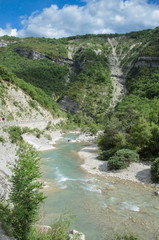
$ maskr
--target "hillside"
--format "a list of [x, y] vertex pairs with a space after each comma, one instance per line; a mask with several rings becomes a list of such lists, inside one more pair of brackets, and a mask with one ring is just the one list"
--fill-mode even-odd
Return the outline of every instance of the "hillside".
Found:
[[[69, 122], [67, 126], [71, 127], [75, 123], [77, 127], [81, 127], [86, 131], [91, 129], [94, 132], [103, 127], [108, 126], [114, 122], [116, 131], [113, 136], [109, 135], [110, 143], [102, 149], [126, 147], [137, 150], [143, 158], [148, 152], [150, 156], [158, 156], [158, 149], [157, 144], [158, 134], [154, 137], [154, 131], [158, 133], [159, 113], [159, 41], [159, 28], [147, 30], [122, 34], [106, 34], [78, 36], [60, 39], [30, 38], [19, 39], [19, 38], [5, 36], [0, 38], [0, 57], [1, 65], [0, 69], [1, 79], [1, 100], [2, 108], [1, 115], [6, 115], [8, 120], [12, 120], [20, 118], [34, 117], [29, 109], [33, 108], [37, 111], [36, 115], [38, 119], [42, 117], [40, 107], [41, 106], [49, 110], [55, 116], [60, 116], [61, 110], [68, 113]], [[22, 113], [17, 103], [13, 99], [16, 92], [11, 91], [11, 87], [5, 88], [9, 83], [13, 83], [27, 93], [32, 99], [27, 99], [27, 105]], [[142, 140], [137, 137], [132, 135], [132, 128], [141, 121], [149, 128], [149, 136], [145, 144], [145, 132]], [[8, 103], [8, 90], [10, 97], [12, 103]], [[110, 125], [110, 131], [115, 127]], [[155, 147], [151, 150], [152, 142]], [[138, 131], [142, 131], [139, 126]]]
[[[50, 150], [54, 148], [55, 141], [59, 139], [63, 130], [74, 130], [81, 129], [81, 131], [95, 133], [102, 132], [97, 141], [100, 153], [98, 157], [101, 161], [89, 159], [90, 173], [104, 171], [110, 176], [123, 177], [123, 171], [113, 171], [131, 167], [125, 171], [125, 179], [131, 180], [131, 176], [138, 178], [138, 182], [149, 183], [153, 182], [158, 184], [159, 180], [159, 67], [159, 28], [152, 30], [147, 30], [122, 34], [106, 34], [77, 36], [60, 39], [32, 38], [0, 37], [0, 167], [0, 201], [6, 200], [10, 191], [10, 186], [6, 177], [12, 175], [8, 163], [15, 164], [17, 145], [22, 139], [40, 151]], [[90, 146], [88, 156], [94, 153]], [[85, 141], [91, 136], [83, 137]], [[137, 173], [133, 170], [137, 165]], [[96, 147], [95, 145], [95, 155], [97, 157]], [[148, 161], [140, 164], [139, 161]], [[83, 153], [87, 155], [85, 148]], [[91, 135], [92, 139], [97, 138]]]

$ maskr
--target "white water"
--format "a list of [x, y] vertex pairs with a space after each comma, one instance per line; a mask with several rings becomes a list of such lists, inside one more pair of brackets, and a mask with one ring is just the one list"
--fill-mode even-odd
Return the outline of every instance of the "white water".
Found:
[[[153, 189], [145, 188], [137, 184], [124, 184], [113, 182], [109, 182], [85, 173], [80, 167], [82, 163], [77, 154], [83, 144], [68, 142], [66, 139], [76, 137], [73, 135], [68, 135], [57, 144], [57, 149], [43, 153], [42, 156], [44, 159], [42, 165], [44, 170], [43, 178], [47, 185], [43, 190], [48, 197], [45, 204], [44, 211], [44, 218], [42, 223], [50, 224], [63, 212], [65, 208], [71, 209], [76, 216], [76, 223], [75, 228], [85, 233], [88, 240], [95, 240], [110, 239], [113, 235], [114, 232], [120, 232], [127, 231], [134, 232], [138, 235], [140, 240], [156, 240], [159, 235], [159, 210], [156, 209], [159, 207], [159, 199], [153, 195]], [[109, 190], [106, 188], [111, 185], [115, 185], [115, 190]]]

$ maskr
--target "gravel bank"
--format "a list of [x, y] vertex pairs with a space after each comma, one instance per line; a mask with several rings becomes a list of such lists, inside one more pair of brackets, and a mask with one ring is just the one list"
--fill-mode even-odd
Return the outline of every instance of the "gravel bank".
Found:
[[129, 167], [127, 169], [111, 172], [107, 170], [107, 161], [102, 161], [97, 159], [98, 154], [97, 153], [98, 148], [96, 144], [83, 148], [79, 153], [79, 156], [84, 160], [84, 164], [81, 165], [82, 168], [88, 172], [92, 174], [99, 175], [105, 177], [109, 177], [118, 178], [124, 180], [129, 180], [129, 181], [141, 183], [146, 184], [151, 184], [151, 181], [150, 164], [136, 163], [131, 163]]

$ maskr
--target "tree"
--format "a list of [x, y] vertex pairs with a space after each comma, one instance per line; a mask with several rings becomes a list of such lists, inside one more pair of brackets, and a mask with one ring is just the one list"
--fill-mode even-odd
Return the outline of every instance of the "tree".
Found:
[[152, 136], [151, 131], [151, 127], [149, 122], [143, 117], [139, 117], [138, 121], [131, 127], [130, 134], [131, 139], [130, 142], [131, 148], [136, 150], [138, 152], [142, 151], [142, 149], [146, 148], [148, 145], [150, 141]]
[[159, 183], [159, 156], [158, 159], [157, 157], [153, 163], [152, 162], [151, 171], [151, 176], [152, 174], [151, 178], [153, 182], [158, 183]]
[[13, 174], [10, 180], [11, 184], [12, 183], [10, 195], [10, 201], [13, 206], [12, 211], [12, 222], [11, 222], [13, 229], [13, 235], [19, 240], [24, 240], [28, 239], [28, 235], [30, 231], [32, 224], [37, 220], [39, 205], [45, 198], [40, 191], [42, 184], [38, 180], [40, 176], [39, 165], [39, 161], [40, 159], [37, 152], [28, 144], [20, 143], [19, 148], [17, 152], [18, 157], [13, 167]]

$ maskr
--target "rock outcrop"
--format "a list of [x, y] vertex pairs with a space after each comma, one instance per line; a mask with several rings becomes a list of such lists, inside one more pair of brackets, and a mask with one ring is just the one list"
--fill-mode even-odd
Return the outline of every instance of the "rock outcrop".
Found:
[[139, 57], [138, 58], [138, 59], [134, 66], [136, 67], [143, 66], [144, 66], [152, 68], [159, 68], [159, 57], [142, 56], [141, 56]]
[[0, 40], [0, 47], [6, 47], [7, 45], [7, 44], [4, 40]]
[[80, 108], [78, 104], [75, 100], [68, 97], [69, 96], [64, 96], [63, 99], [60, 100], [59, 103], [60, 106], [63, 111], [68, 111], [72, 113], [73, 114], [75, 114], [79, 109], [80, 111]]
[[22, 48], [17, 48], [15, 51], [21, 56], [26, 57], [33, 60], [38, 60], [45, 59], [45, 58], [50, 60], [51, 61], [60, 65], [69, 65], [71, 68], [74, 64], [74, 63], [72, 59], [66, 58], [62, 58], [58, 59], [56, 58], [52, 58], [40, 52], [39, 52], [32, 50], [26, 50]]
[[21, 48], [17, 48], [15, 51], [21, 56], [29, 58], [29, 59], [38, 60], [46, 58], [45, 54], [32, 50], [26, 50]]

